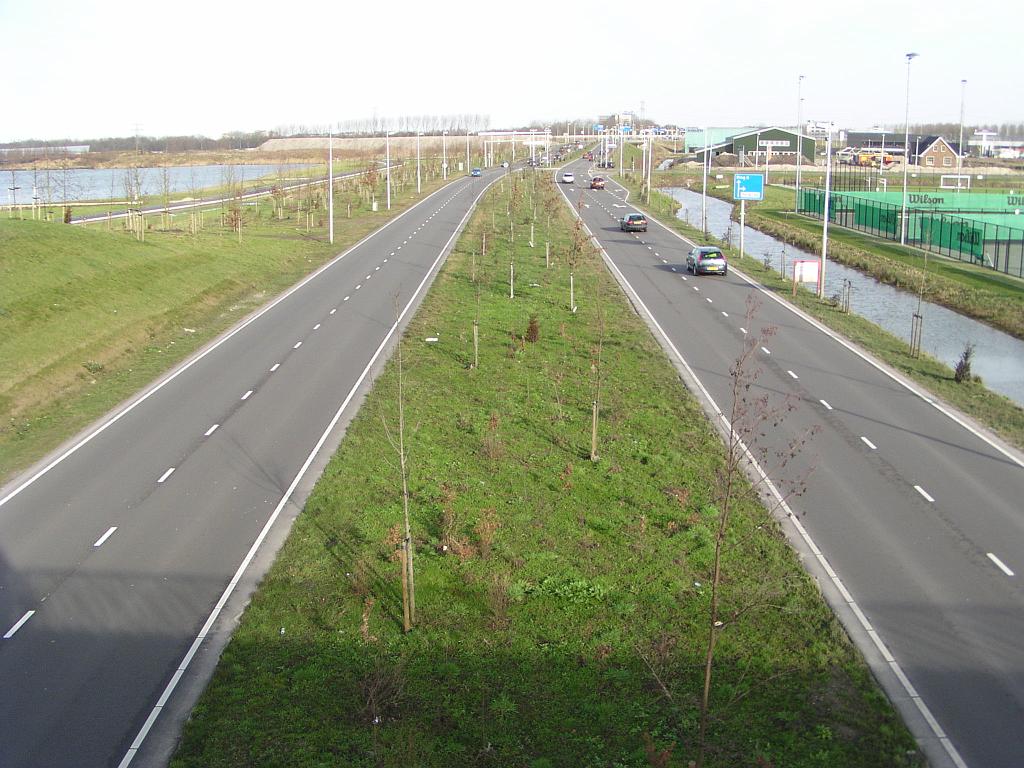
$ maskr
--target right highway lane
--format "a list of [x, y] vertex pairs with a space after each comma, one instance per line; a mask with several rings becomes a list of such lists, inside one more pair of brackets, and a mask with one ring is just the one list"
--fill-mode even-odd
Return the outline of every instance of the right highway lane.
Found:
[[[622, 233], [617, 220], [636, 209], [621, 186], [609, 180], [605, 190], [589, 190], [591, 177], [601, 172], [583, 160], [565, 168], [576, 173], [575, 185], [558, 184], [598, 242], [619, 278], [678, 365], [686, 366], [725, 416], [731, 411], [731, 371], [745, 339], [775, 329], [756, 345], [757, 390], [796, 404], [760, 447], [772, 454], [809, 429], [817, 432], [796, 463], [813, 468], [802, 495], [787, 500], [816, 560], [837, 574], [832, 585], [857, 625], [851, 633], [864, 649], [877, 676], [915, 730], [932, 764], [994, 768], [1024, 765], [1024, 592], [1019, 581], [1024, 570], [1024, 460], [1018, 452], [999, 444], [813, 321], [768, 295], [731, 265], [727, 276], [695, 276], [686, 271], [686, 253], [694, 245], [651, 219], [648, 232]], [[775, 480], [777, 485], [802, 472], [792, 463]], [[746, 312], [750, 298], [758, 307], [752, 318]]]

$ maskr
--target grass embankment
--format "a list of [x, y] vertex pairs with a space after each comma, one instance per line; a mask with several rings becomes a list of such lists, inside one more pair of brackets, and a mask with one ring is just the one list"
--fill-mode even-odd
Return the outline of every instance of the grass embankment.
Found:
[[[1024, 281], [980, 266], [947, 258], [908, 247], [854, 230], [832, 225], [829, 230], [829, 258], [857, 269], [885, 283], [916, 293], [924, 286], [924, 298], [990, 325], [1018, 338], [1024, 338]], [[795, 193], [793, 189], [769, 186], [764, 202], [747, 204], [747, 225], [811, 253], [821, 253], [821, 222], [794, 213]], [[655, 177], [655, 186], [690, 186], [699, 190], [700, 176], [669, 172]], [[722, 181], [709, 182], [709, 194], [732, 203], [732, 172], [726, 172]]]
[[[142, 243], [120, 229], [120, 222], [109, 233], [104, 223], [91, 228], [0, 218], [0, 358], [6, 362], [0, 371], [0, 482], [26, 466], [145, 385], [284, 288], [384, 223], [392, 214], [370, 211], [362, 187], [352, 180], [340, 186], [335, 198], [335, 245], [328, 244], [323, 192], [281, 199], [284, 220], [275, 217], [269, 206], [243, 209], [241, 235], [221, 225], [219, 211], [207, 211], [206, 227], [191, 235], [178, 229], [159, 230], [159, 217], [154, 217]], [[393, 194], [393, 215], [417, 201], [414, 179], [411, 188]], [[424, 186], [424, 195], [441, 185], [435, 179]], [[189, 226], [186, 213], [176, 219], [176, 226]]]
[[[1024, 449], [1024, 409], [1013, 401], [986, 388], [982, 382], [976, 380], [957, 383], [950, 367], [923, 352], [914, 358], [907, 343], [860, 316], [846, 313], [832, 300], [820, 301], [814, 293], [802, 288], [793, 297], [791, 280], [782, 278], [775, 270], [765, 268], [761, 260], [747, 256], [740, 260], [738, 250], [713, 237], [705, 238], [700, 230], [678, 219], [675, 214], [680, 206], [672, 197], [654, 189], [650, 205], [640, 204], [667, 226], [679, 232], [694, 242], [718, 244], [741, 269], [771, 291], [843, 335], [910, 379], [920, 384], [940, 398], [974, 419], [1020, 449]], [[639, 202], [639, 183], [628, 175], [619, 181], [631, 190], [630, 202]], [[769, 188], [769, 201], [778, 200], [784, 190]], [[930, 259], [928, 280], [932, 279], [932, 266], [937, 259]], [[751, 221], [748, 208], [747, 223]]]
[[[509, 299], [508, 182], [485, 199], [406, 332], [402, 351], [418, 625], [405, 636], [396, 548], [401, 541], [402, 501], [397, 451], [397, 369], [393, 358], [359, 412], [242, 619], [186, 729], [174, 767], [261, 766], [682, 766], [693, 757], [709, 606], [709, 577], [723, 445], [663, 354], [593, 252], [584, 252], [575, 270], [577, 313], [569, 311], [570, 212], [555, 198], [546, 173], [516, 185], [515, 299]], [[918, 765], [914, 745], [767, 512], [748, 499], [736, 509], [724, 563], [725, 626], [721, 628], [712, 697], [709, 765], [849, 766]], [[600, 374], [599, 462], [590, 461], [591, 408]], [[527, 244], [532, 195], [537, 203], [536, 249]], [[474, 368], [473, 323], [479, 317], [480, 365]], [[545, 268], [544, 240], [552, 241], [553, 266]], [[673, 749], [671, 760], [659, 764], [655, 751]], [[530, 341], [530, 316], [536, 317], [537, 341]]]

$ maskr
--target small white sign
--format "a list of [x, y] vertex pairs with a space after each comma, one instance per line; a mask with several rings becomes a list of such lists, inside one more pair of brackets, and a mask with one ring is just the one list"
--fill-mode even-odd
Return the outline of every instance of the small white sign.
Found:
[[791, 143], [789, 140], [759, 140], [758, 145], [764, 147], [789, 147]]
[[819, 260], [797, 260], [793, 262], [794, 276], [794, 281], [801, 283], [812, 283], [817, 284], [819, 273]]

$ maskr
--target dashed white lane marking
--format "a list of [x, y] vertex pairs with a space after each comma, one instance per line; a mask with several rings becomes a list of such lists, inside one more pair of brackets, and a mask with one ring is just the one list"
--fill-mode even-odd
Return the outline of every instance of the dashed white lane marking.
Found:
[[204, 436], [209, 437], [219, 427], [219, 424], [213, 424], [204, 434]]
[[870, 441], [867, 437], [861, 436], [861, 440], [872, 450], [877, 450], [877, 446]]
[[[388, 259], [385, 258], [383, 261], [383, 263], [387, 263]], [[390, 255], [394, 255], [393, 253]]]
[[399, 250], [403, 247], [401, 246], [399, 246], [395, 249], [398, 250]]
[[724, 311], [722, 311], [722, 315], [727, 318], [729, 317], [728, 313]]
[[301, 346], [303, 342], [301, 341], [297, 341], [293, 347], [293, 349], [297, 349]]
[[280, 367], [280, 363], [276, 363], [270, 368], [270, 372], [276, 372], [276, 370]]
[[766, 347], [762, 346], [761, 345], [761, 349], [765, 354], [769, 355], [772, 353]]
[[333, 315], [337, 312], [337, 308], [332, 308], [329, 314], [332, 315]]
[[709, 303], [713, 303], [712, 299], [710, 297], [706, 297], [706, 301]]
[[[393, 257], [394, 255], [395, 257], [395, 252], [391, 252], [389, 255]], [[387, 261], [385, 258], [385, 262]]]
[[654, 254], [656, 257], [660, 257], [660, 254], [657, 252], [656, 252]]
[[1006, 575], [1011, 577], [1015, 575], [1014, 571], [1007, 567], [995, 554], [991, 553], [987, 553], [987, 557], [994, 562], [999, 569], [1003, 571]]
[[688, 278], [684, 275], [682, 276], [681, 276], [684, 281], [688, 281]]
[[927, 493], [920, 485], [914, 485], [914, 489], [923, 497], [929, 502], [934, 504], [934, 498]]
[[253, 390], [249, 390], [241, 396], [241, 400], [245, 401], [246, 400], [253, 394]]
[[381, 266], [376, 266], [374, 271], [379, 271], [380, 267]]
[[833, 407], [826, 401], [822, 399], [818, 401], [828, 410], [833, 410]]
[[29, 610], [4, 634], [3, 639], [11, 639], [17, 631], [35, 614], [35, 610]]
[[746, 328], [741, 327], [740, 329], [743, 334], [747, 334], [748, 332]]
[[677, 271], [675, 267], [672, 267], [671, 270], [672, 272], [676, 272]]
[[117, 529], [117, 526], [112, 526], [92, 545], [96, 548], [100, 547]]
[[372, 275], [367, 275], [365, 278], [365, 280], [367, 280], [371, 279]]
[[157, 482], [161, 483], [165, 482], [170, 475], [175, 471], [175, 467], [171, 467], [165, 471], [160, 477]]
[[321, 326], [320, 322], [313, 327], [313, 329], [314, 331], [318, 330]]
[[662, 259], [662, 263], [667, 264], [667, 260], [666, 259]]
[[797, 379], [799, 378], [797, 374], [791, 370], [787, 370], [788, 375], [790, 375], [793, 379]]
[[648, 250], [652, 250], [653, 252], [653, 250], [652, 246], [647, 246]]
[[695, 285], [693, 288], [694, 290], [699, 292], [699, 287]]

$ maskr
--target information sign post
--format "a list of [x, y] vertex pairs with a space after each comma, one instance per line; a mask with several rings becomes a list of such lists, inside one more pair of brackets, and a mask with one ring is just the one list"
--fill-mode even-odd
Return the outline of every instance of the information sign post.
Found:
[[758, 173], [741, 174], [737, 173], [734, 178], [733, 200], [740, 200], [740, 258], [744, 256], [745, 204], [746, 200], [759, 201], [764, 200], [764, 184], [765, 178], [764, 174]]

